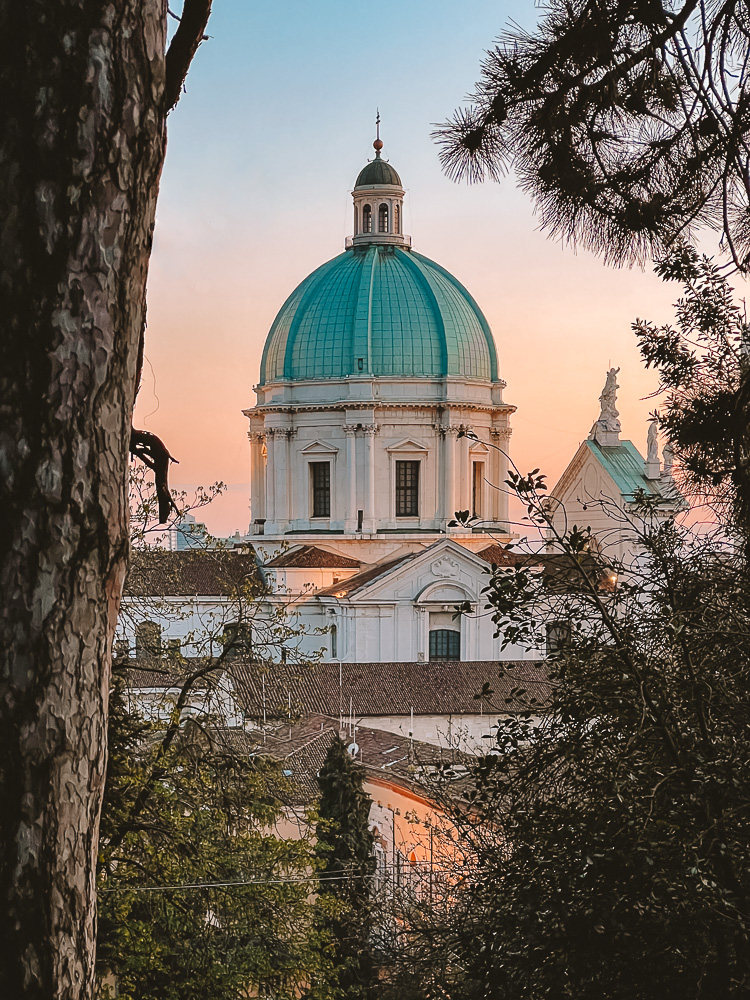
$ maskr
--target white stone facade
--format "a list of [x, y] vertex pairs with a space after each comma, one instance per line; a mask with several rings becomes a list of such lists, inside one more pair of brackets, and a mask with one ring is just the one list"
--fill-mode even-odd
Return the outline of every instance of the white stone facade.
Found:
[[[251, 449], [251, 516], [255, 533], [279, 537], [334, 532], [361, 537], [386, 532], [444, 532], [455, 511], [470, 509], [488, 526], [507, 534], [507, 496], [489, 484], [501, 484], [507, 476], [507, 447], [510, 435], [509, 417], [514, 408], [503, 403], [500, 386], [447, 378], [418, 384], [415, 380], [358, 379], [356, 387], [338, 382], [278, 383], [258, 388], [258, 405], [247, 411]], [[419, 462], [419, 496], [416, 514], [401, 517], [396, 509], [396, 474], [398, 461]], [[330, 506], [327, 516], [315, 512], [312, 464], [330, 464]], [[359, 400], [346, 398], [354, 387]]]

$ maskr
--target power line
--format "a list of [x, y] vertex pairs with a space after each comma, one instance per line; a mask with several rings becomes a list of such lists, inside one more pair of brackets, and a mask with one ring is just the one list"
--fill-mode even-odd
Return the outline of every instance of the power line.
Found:
[[[269, 879], [237, 880], [218, 882], [201, 882], [166, 885], [101, 887], [100, 892], [148, 892], [194, 890], [216, 888], [230, 888], [282, 884], [297, 884], [309, 882], [331, 882], [358, 879], [374, 879], [382, 876], [383, 870], [390, 871], [399, 870], [407, 872], [411, 869], [430, 865], [429, 860], [404, 862], [401, 866], [392, 864], [381, 866], [380, 870], [372, 874], [357, 875], [353, 874], [331, 875], [315, 875], [286, 878]], [[452, 868], [437, 868], [433, 866], [431, 871], [440, 875], [457, 870]]]

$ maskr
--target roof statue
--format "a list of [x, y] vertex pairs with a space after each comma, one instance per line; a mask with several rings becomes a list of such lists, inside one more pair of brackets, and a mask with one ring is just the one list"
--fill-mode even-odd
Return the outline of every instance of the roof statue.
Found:
[[646, 476], [649, 479], [656, 479], [660, 478], [661, 472], [661, 464], [659, 459], [658, 444], [658, 428], [656, 419], [652, 419], [649, 426], [647, 441]]
[[603, 447], [612, 447], [619, 444], [619, 434], [621, 427], [619, 419], [619, 412], [616, 407], [616, 394], [619, 387], [615, 379], [621, 368], [610, 368], [606, 376], [605, 385], [599, 398], [600, 406], [600, 414], [589, 435], [589, 439], [595, 441]]
[[671, 478], [673, 474], [674, 450], [671, 443], [667, 442], [663, 449], [663, 475]]

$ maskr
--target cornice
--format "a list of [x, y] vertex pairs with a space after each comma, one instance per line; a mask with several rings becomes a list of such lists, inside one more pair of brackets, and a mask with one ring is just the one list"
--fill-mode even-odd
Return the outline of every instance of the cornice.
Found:
[[334, 403], [286, 404], [275, 404], [261, 405], [241, 411], [246, 417], [251, 418], [255, 415], [275, 413], [324, 412], [344, 412], [350, 410], [419, 410], [432, 409], [469, 410], [510, 415], [516, 411], [517, 407], [510, 404], [503, 404], [456, 402], [444, 400], [437, 401], [387, 402], [380, 400], [369, 400], [367, 401], [345, 401]]

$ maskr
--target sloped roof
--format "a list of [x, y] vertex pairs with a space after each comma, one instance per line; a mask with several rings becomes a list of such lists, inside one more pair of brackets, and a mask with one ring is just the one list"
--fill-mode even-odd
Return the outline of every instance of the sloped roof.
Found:
[[[181, 664], [154, 657], [144, 660], [116, 659], [113, 672], [124, 679], [127, 687], [131, 689], [153, 689], [164, 690], [181, 687], [191, 672], [190, 661], [185, 661]], [[215, 670], [192, 682], [194, 690], [205, 690], [213, 686], [224, 671], [223, 666], [217, 666]]]
[[257, 561], [254, 551], [244, 552], [218, 549], [173, 551], [154, 548], [133, 550], [124, 592], [126, 597], [213, 596], [230, 596], [251, 579], [259, 579]]
[[544, 557], [538, 555], [520, 552], [511, 551], [498, 544], [493, 543], [476, 554], [490, 564], [499, 566], [536, 565], [542, 565]]
[[327, 596], [346, 597], [360, 589], [401, 564], [414, 558], [415, 553], [410, 553], [392, 560], [373, 566], [362, 572], [355, 575], [344, 581], [339, 582], [317, 592], [316, 596]]
[[311, 545], [305, 545], [283, 553], [264, 564], [268, 568], [360, 568], [361, 564], [358, 560]]
[[[491, 710], [475, 697], [487, 682], [494, 693], [492, 703], [508, 712], [526, 709], [526, 699], [534, 698], [541, 707], [548, 702], [551, 688], [543, 661], [533, 660], [512, 661], [456, 661], [353, 663], [327, 662], [293, 673], [279, 665], [279, 674], [266, 673], [264, 678], [251, 664], [234, 661], [228, 667], [233, 679], [237, 697], [246, 712], [255, 716], [262, 714], [263, 708], [284, 707], [291, 701], [293, 710], [305, 714], [316, 713], [336, 719], [342, 710], [348, 714], [350, 703], [356, 716], [379, 716], [408, 715], [411, 710], [422, 715], [485, 714]], [[511, 697], [511, 690], [521, 687], [528, 693], [524, 698]]]
[[663, 496], [658, 480], [648, 480], [645, 475], [645, 461], [631, 441], [625, 440], [618, 445], [610, 447], [604, 447], [592, 440], [586, 440], [585, 444], [614, 481], [625, 501], [630, 502], [634, 500], [634, 496], [637, 491], [642, 491], [651, 496]]
[[[464, 769], [477, 761], [471, 755], [414, 740], [382, 730], [358, 726], [355, 735], [357, 749], [355, 760], [363, 766], [368, 777], [384, 777], [390, 781], [429, 796], [431, 783], [426, 772], [430, 769], [441, 768], [449, 772], [450, 766], [464, 765]], [[290, 728], [284, 727], [271, 734], [247, 734], [248, 743], [256, 738], [255, 752], [267, 755], [281, 762], [283, 776], [294, 786], [301, 802], [307, 804], [314, 801], [319, 795], [317, 775], [322, 767], [331, 744], [339, 734], [338, 724], [333, 725], [323, 716], [313, 714]], [[352, 743], [351, 733], [344, 737], [347, 743]]]

